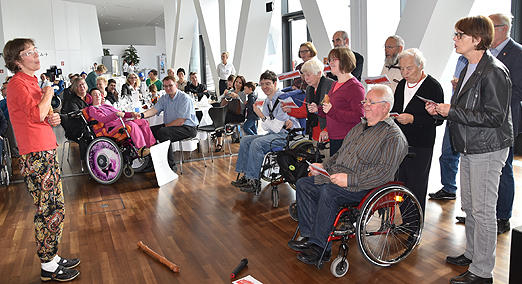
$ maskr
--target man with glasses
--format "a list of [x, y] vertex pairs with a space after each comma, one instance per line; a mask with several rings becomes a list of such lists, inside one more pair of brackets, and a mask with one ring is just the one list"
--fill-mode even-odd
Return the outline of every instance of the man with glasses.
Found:
[[[365, 116], [359, 124], [352, 128], [345, 138], [341, 147], [335, 155], [325, 160], [322, 164], [314, 162], [313, 166], [321, 168], [329, 173], [329, 177], [321, 175], [311, 165], [312, 176], [302, 178], [297, 181], [296, 198], [299, 224], [302, 240], [297, 241], [293, 240], [288, 243], [290, 249], [300, 252], [296, 258], [305, 263], [315, 265], [327, 243], [327, 239], [338, 211], [339, 207], [347, 203], [359, 202], [371, 189], [393, 180], [395, 173], [408, 151], [408, 144], [404, 135], [389, 114], [394, 102], [394, 97], [390, 87], [383, 85], [375, 85], [367, 94], [363, 101]], [[331, 247], [328, 247], [322, 261], [328, 261], [331, 255]]]
[[401, 37], [397, 35], [392, 35], [394, 36], [389, 36], [385, 42], [385, 60], [381, 75], [387, 75], [390, 81], [388, 84], [394, 93], [397, 85], [403, 78], [401, 74], [399, 65], [398, 58], [399, 53], [403, 51], [405, 45], [404, 41]]
[[[198, 120], [196, 117], [194, 104], [190, 96], [183, 92], [178, 90], [175, 77], [167, 76], [163, 80], [163, 85], [166, 95], [160, 97], [157, 102], [153, 107], [142, 113], [136, 113], [135, 118], [147, 118], [158, 114], [162, 112], [164, 113], [164, 123], [158, 130], [153, 131], [156, 139], [161, 142], [170, 140], [172, 142], [179, 141], [188, 138], [196, 137], [197, 131]], [[174, 166], [174, 154], [170, 149], [168, 158], [170, 167]]]
[[[338, 31], [336, 32], [335, 32], [332, 38], [332, 42], [334, 46], [335, 47], [339, 47], [343, 46], [345, 47], [349, 47], [349, 40], [348, 35], [346, 31]], [[351, 72], [352, 75], [357, 78], [357, 80], [361, 81], [361, 77], [363, 69], [364, 57], [360, 54], [352, 50], [355, 56], [356, 60], [356, 65], [355, 69]], [[328, 77], [336, 81], [337, 81], [337, 77], [331, 73], [328, 73]]]
[[267, 96], [261, 109], [255, 105], [253, 109], [254, 111], [262, 121], [262, 128], [268, 132], [266, 135], [251, 135], [244, 137], [240, 140], [240, 147], [238, 157], [236, 163], [236, 172], [245, 174], [239, 179], [232, 182], [232, 185], [239, 187], [244, 192], [258, 193], [260, 190], [260, 173], [264, 157], [272, 148], [280, 147], [284, 147], [289, 129], [299, 127], [299, 122], [294, 118], [288, 115], [282, 108], [278, 98], [282, 94], [277, 88], [277, 75], [273, 72], [268, 70], [260, 75], [260, 86], [262, 90]]

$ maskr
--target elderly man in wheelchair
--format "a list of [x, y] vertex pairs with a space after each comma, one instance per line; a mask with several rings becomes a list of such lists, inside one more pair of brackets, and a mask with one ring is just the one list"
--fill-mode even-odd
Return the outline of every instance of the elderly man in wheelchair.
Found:
[[[383, 243], [382, 238], [388, 237], [391, 229], [401, 232], [409, 232], [410, 228], [399, 228], [399, 221], [406, 222], [406, 216], [399, 216], [407, 210], [400, 202], [414, 197], [407, 189], [401, 186], [375, 188], [394, 180], [394, 176], [401, 162], [408, 152], [408, 146], [406, 138], [388, 114], [393, 105], [394, 97], [390, 88], [383, 85], [376, 85], [368, 92], [363, 102], [366, 117], [347, 134], [339, 151], [333, 156], [325, 160], [322, 164], [316, 163], [310, 165], [311, 176], [298, 179], [296, 186], [296, 196], [301, 239], [295, 239], [297, 232], [288, 244], [291, 249], [299, 252], [296, 258], [305, 263], [320, 266], [331, 257], [331, 240], [339, 239], [338, 231], [334, 226], [347, 215], [347, 226], [342, 230], [349, 235], [356, 235], [363, 254], [373, 263], [384, 266], [389, 265], [388, 259], [379, 259], [380, 252], [374, 252], [378, 246], [373, 241]], [[347, 246], [344, 242], [340, 249], [340, 256], [332, 264], [332, 273], [339, 277], [345, 274], [348, 266], [346, 259]], [[407, 243], [409, 236], [418, 237], [420, 228], [416, 228], [417, 235], [409, 234], [400, 242]], [[338, 215], [339, 209], [348, 206], [355, 210], [344, 209], [343, 214]], [[372, 233], [367, 230], [369, 225], [378, 227]], [[416, 214], [414, 222], [418, 222], [422, 215]], [[369, 236], [375, 236], [380, 239], [370, 241]], [[372, 217], [379, 220], [374, 225]], [[413, 246], [407, 245], [409, 253]], [[415, 213], [421, 209], [416, 207]], [[419, 239], [414, 239], [415, 244]], [[354, 221], [357, 227], [355, 231]]]

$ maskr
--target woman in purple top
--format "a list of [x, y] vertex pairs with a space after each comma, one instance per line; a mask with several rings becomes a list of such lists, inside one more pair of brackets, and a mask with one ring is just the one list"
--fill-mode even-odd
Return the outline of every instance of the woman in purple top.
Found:
[[[91, 89], [91, 95], [93, 99], [93, 105], [87, 108], [87, 112], [90, 117], [100, 122], [104, 123], [104, 128], [109, 132], [110, 130], [119, 128], [122, 124], [117, 117], [126, 118], [130, 118], [135, 117], [133, 112], [124, 113], [109, 105], [102, 103], [103, 96], [97, 88]], [[154, 137], [146, 120], [140, 119], [136, 119], [131, 121], [125, 121], [125, 124], [131, 127], [130, 135], [135, 146], [140, 149], [139, 154], [142, 156], [146, 156], [150, 152], [148, 148], [156, 143], [156, 139]]]
[[317, 106], [314, 102], [310, 106], [311, 110], [316, 113], [321, 117], [326, 117], [326, 127], [328, 137], [323, 137], [330, 140], [330, 156], [333, 156], [341, 146], [344, 139], [347, 134], [354, 126], [360, 122], [363, 115], [363, 106], [361, 102], [364, 98], [364, 89], [362, 85], [351, 73], [355, 68], [356, 62], [354, 53], [348, 47], [338, 47], [333, 49], [329, 53], [328, 58], [332, 73], [337, 76], [338, 81], [333, 83], [328, 95], [326, 95], [321, 105]]

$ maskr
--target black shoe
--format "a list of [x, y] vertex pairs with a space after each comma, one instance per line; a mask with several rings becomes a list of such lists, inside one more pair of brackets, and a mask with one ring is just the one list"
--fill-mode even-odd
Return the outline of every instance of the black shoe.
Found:
[[301, 240], [291, 240], [288, 242], [288, 246], [293, 250], [299, 252], [300, 252], [311, 247], [313, 243], [309, 242], [309, 238], [306, 237]]
[[499, 235], [510, 231], [510, 224], [509, 219], [497, 219], [497, 234]]
[[63, 266], [64, 268], [69, 269], [74, 268], [80, 264], [80, 259], [76, 258], [70, 259], [65, 258], [61, 258], [59, 262], [58, 263], [59, 266]]
[[232, 185], [238, 187], [240, 187], [246, 185], [248, 182], [247, 178], [243, 175], [242, 177], [237, 180], [231, 182]]
[[[297, 259], [304, 263], [313, 265], [317, 265], [318, 261], [323, 250], [324, 249], [314, 244], [312, 244], [310, 248], [303, 250], [302, 252], [297, 255]], [[327, 262], [330, 260], [331, 256], [331, 250], [327, 251], [326, 251], [322, 258], [321, 262]]]
[[456, 277], [450, 279], [450, 284], [484, 284], [493, 283], [493, 278], [483, 278], [478, 276], [474, 274], [469, 271], [467, 271]]
[[450, 256], [446, 257], [446, 262], [452, 264], [462, 266], [467, 266], [471, 264], [472, 262], [473, 261], [469, 259], [462, 254], [463, 255], [461, 255], [454, 257]]
[[457, 219], [457, 223], [464, 224], [465, 224], [465, 217], [461, 216], [457, 216], [456, 219]]
[[243, 192], [254, 193], [258, 194], [260, 192], [261, 186], [260, 180], [255, 179], [251, 179], [244, 185], [240, 186], [240, 190]]
[[53, 272], [49, 272], [42, 269], [41, 272], [41, 280], [44, 281], [51, 281], [51, 280], [63, 282], [70, 281], [76, 278], [80, 273], [78, 270], [74, 269], [69, 269], [62, 267], [64, 266], [60, 266]]
[[454, 193], [450, 193], [444, 190], [445, 189], [440, 189], [440, 190], [434, 193], [430, 193], [428, 194], [430, 199], [439, 200], [455, 200], [456, 198], [456, 194]]

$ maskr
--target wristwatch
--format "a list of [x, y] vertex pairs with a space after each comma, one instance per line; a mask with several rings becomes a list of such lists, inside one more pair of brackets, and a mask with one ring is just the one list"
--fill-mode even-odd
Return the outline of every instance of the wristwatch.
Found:
[[262, 117], [264, 118], [261, 118], [262, 122], [266, 121], [266, 117]]
[[144, 113], [140, 113], [141, 119], [144, 119]]

